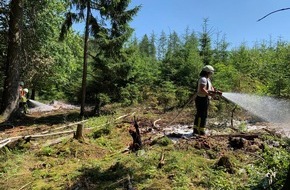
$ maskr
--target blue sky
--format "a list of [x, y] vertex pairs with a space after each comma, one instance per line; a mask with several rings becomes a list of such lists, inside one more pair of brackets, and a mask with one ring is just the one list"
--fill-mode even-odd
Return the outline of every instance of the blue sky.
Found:
[[271, 38], [274, 43], [280, 38], [285, 41], [290, 41], [290, 10], [283, 11], [273, 14], [258, 23], [257, 20], [271, 12], [283, 8], [290, 7], [290, 1], [282, 0], [132, 0], [130, 6], [142, 5], [141, 9], [130, 24], [135, 30], [134, 35], [140, 40], [145, 34], [149, 35], [154, 32], [158, 38], [163, 30], [167, 34], [174, 31], [181, 35], [185, 33], [186, 28], [187, 28], [198, 33], [202, 31], [203, 22], [207, 17], [208, 21], [208, 27], [211, 28], [213, 40], [217, 39], [217, 33], [220, 33], [221, 36], [225, 35], [226, 41], [230, 43], [230, 48], [234, 48], [244, 43], [248, 46], [252, 46], [255, 42], [270, 41]]

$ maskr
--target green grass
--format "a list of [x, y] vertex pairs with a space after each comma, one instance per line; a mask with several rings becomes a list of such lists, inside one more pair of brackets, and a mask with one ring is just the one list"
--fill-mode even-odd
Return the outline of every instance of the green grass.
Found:
[[[124, 151], [132, 140], [128, 130], [131, 125], [127, 121], [132, 119], [115, 121], [114, 119], [123, 114], [118, 111], [118, 116], [104, 116], [97, 118], [90, 118], [85, 124], [87, 128], [92, 128], [86, 134], [84, 143], [72, 139], [68, 139], [58, 144], [47, 147], [35, 148], [29, 143], [20, 143], [18, 147], [11, 149], [5, 148], [0, 150], [0, 190], [20, 189], [23, 185], [27, 189], [50, 189], [57, 190], [73, 188], [88, 189], [124, 189], [130, 177], [132, 185], [138, 189], [163, 189], [189, 190], [218, 189], [224, 190], [241, 189], [279, 189], [283, 184], [289, 162], [289, 153], [285, 146], [275, 147], [266, 144], [276, 140], [282, 145], [288, 144], [278, 137], [266, 136], [262, 138], [266, 148], [257, 152], [248, 152], [244, 150], [233, 150], [223, 145], [220, 140], [208, 139], [211, 148], [203, 148], [198, 146], [198, 141], [190, 140], [182, 140], [174, 144], [166, 137], [156, 139], [152, 146], [145, 144], [143, 149], [135, 153]], [[228, 156], [235, 172], [231, 174], [223, 167], [217, 167], [216, 164], [221, 156]], [[270, 171], [278, 173], [273, 179], [275, 183], [269, 185], [269, 179], [264, 176]], [[164, 164], [158, 168], [162, 154], [164, 157]], [[145, 133], [142, 140], [148, 139]], [[138, 118], [147, 118], [143, 114]], [[150, 112], [150, 119], [154, 118]]]

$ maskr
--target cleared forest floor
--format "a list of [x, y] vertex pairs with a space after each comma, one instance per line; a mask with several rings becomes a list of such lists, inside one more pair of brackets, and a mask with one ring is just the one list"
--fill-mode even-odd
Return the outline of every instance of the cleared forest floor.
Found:
[[[85, 139], [82, 143], [72, 138], [78, 121], [79, 110], [71, 110], [59, 109], [48, 112], [34, 112], [10, 123], [3, 123], [0, 129], [1, 146], [7, 138], [12, 141], [1, 149], [0, 156], [1, 161], [0, 166], [0, 189], [247, 189], [264, 187], [271, 187], [274, 177], [269, 174], [269, 164], [265, 155], [269, 155], [268, 150], [279, 152], [280, 156], [284, 154], [288, 155], [287, 142], [267, 129], [267, 123], [255, 123], [263, 128], [249, 132], [243, 129], [245, 124], [241, 123], [237, 126], [231, 127], [227, 124], [229, 118], [219, 121], [209, 117], [209, 136], [194, 136], [188, 133], [184, 134], [173, 130], [179, 126], [187, 126], [184, 128], [192, 131], [193, 111], [190, 107], [186, 109], [177, 117], [179, 110], [164, 113], [160, 110], [140, 107], [134, 107], [118, 109], [114, 107], [107, 108], [115, 111], [105, 116], [86, 118], [84, 131]], [[133, 153], [129, 148], [132, 138], [129, 133], [129, 129], [132, 129], [134, 115], [140, 127], [143, 149]], [[280, 161], [280, 165], [275, 168], [285, 169], [288, 165], [286, 156], [282, 158], [277, 157], [273, 162]], [[167, 129], [171, 126], [172, 131]], [[266, 165], [261, 165], [262, 161]]]

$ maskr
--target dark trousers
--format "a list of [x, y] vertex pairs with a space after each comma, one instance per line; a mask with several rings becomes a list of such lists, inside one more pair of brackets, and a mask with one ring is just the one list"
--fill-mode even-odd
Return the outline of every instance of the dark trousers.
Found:
[[204, 128], [206, 124], [206, 121], [208, 113], [209, 101], [208, 97], [201, 97], [197, 96], [195, 100], [196, 109], [196, 113], [194, 121], [194, 126], [198, 128]]
[[19, 104], [19, 108], [23, 110], [22, 111], [25, 113], [23, 114], [27, 114], [28, 110], [28, 107], [27, 102], [20, 102]]

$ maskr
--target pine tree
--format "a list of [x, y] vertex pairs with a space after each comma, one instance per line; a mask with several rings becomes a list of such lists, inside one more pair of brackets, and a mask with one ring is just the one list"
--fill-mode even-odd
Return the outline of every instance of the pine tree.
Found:
[[205, 19], [204, 21], [203, 30], [200, 36], [200, 40], [199, 38], [200, 44], [200, 56], [202, 57], [204, 65], [209, 65], [211, 62], [212, 58], [211, 41], [210, 32], [211, 32], [208, 28], [208, 23], [207, 25], [208, 19]]
[[160, 38], [158, 40], [157, 52], [157, 56], [158, 60], [161, 60], [165, 58], [165, 55], [167, 51], [167, 39], [166, 35], [164, 31], [162, 31], [161, 34]]
[[142, 39], [140, 43], [139, 42], [139, 47], [140, 53], [144, 56], [149, 57], [150, 53], [150, 45], [148, 36], [145, 34]]
[[[130, 36], [133, 30], [129, 27], [128, 22], [132, 20], [132, 17], [136, 14], [140, 7], [136, 7], [130, 10], [126, 10], [131, 0], [87, 0], [83, 1], [73, 0], [69, 2], [75, 7], [78, 12], [74, 13], [69, 11], [66, 15], [66, 19], [63, 25], [61, 34], [60, 39], [64, 38], [66, 33], [71, 26], [73, 22], [77, 22], [85, 20], [85, 26], [84, 55], [83, 70], [82, 89], [81, 108], [80, 115], [83, 116], [86, 97], [87, 63], [88, 50], [89, 30], [95, 38], [95, 42], [99, 44], [99, 51], [97, 57], [101, 54], [107, 57], [111, 57], [117, 55], [119, 51], [124, 43]], [[110, 27], [106, 27], [104, 23], [110, 23]], [[95, 12], [96, 12], [102, 17], [98, 17]], [[86, 16], [84, 13], [86, 10]]]

